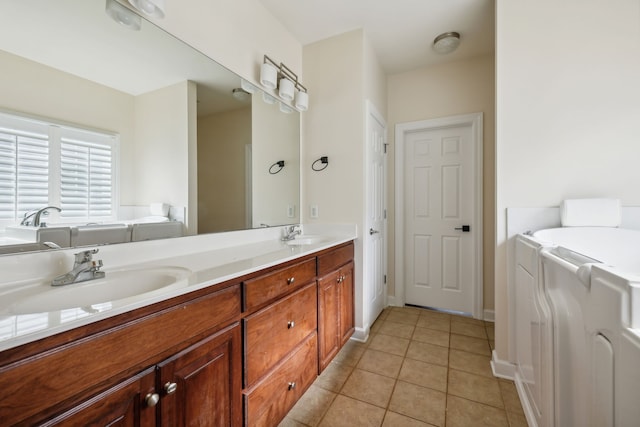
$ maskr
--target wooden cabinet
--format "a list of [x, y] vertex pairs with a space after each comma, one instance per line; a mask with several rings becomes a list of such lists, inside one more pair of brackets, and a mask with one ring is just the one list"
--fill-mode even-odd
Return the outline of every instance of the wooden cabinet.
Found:
[[276, 426], [350, 337], [354, 329], [353, 302], [353, 242], [343, 245], [187, 294], [163, 301], [1, 352], [0, 359], [0, 425], [98, 426], [107, 425], [151, 427], [167, 426]]
[[241, 333], [239, 324], [235, 324], [186, 349], [158, 365], [158, 390], [162, 396], [159, 404], [161, 425], [178, 427], [195, 425], [217, 427], [238, 426], [242, 425], [241, 376]]
[[[137, 375], [116, 385], [81, 404], [47, 422], [47, 426], [99, 426], [154, 427], [156, 423], [156, 409], [153, 402], [155, 390], [155, 373], [154, 369], [148, 369]], [[152, 406], [148, 405], [147, 401], [151, 402]]]
[[318, 257], [318, 333], [319, 373], [323, 371], [354, 332], [354, 314], [353, 245], [349, 244]]

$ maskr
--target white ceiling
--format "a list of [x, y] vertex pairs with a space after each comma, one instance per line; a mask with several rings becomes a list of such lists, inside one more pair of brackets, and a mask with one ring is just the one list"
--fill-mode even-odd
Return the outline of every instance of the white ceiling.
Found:
[[[494, 52], [494, 0], [259, 0], [293, 35], [301, 44], [305, 45], [353, 30], [362, 28], [374, 47], [381, 65], [388, 74], [393, 74], [449, 61], [459, 60]], [[436, 53], [432, 47], [433, 40], [438, 34], [454, 30], [461, 34], [461, 45], [454, 53], [446, 55]]]

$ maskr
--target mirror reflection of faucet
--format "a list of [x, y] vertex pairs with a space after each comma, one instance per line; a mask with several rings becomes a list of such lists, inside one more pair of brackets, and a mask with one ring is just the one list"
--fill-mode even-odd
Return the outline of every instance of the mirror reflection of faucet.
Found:
[[51, 284], [53, 286], [61, 286], [105, 277], [105, 272], [99, 270], [103, 265], [102, 260], [93, 260], [93, 255], [97, 253], [99, 249], [94, 249], [81, 252], [75, 254], [75, 260], [73, 269], [67, 273], [54, 278]]
[[46, 207], [30, 211], [25, 213], [20, 225], [26, 226], [41, 227], [46, 227], [46, 223], [42, 222], [41, 219], [42, 216], [49, 216], [49, 210], [55, 210], [61, 213], [61, 208], [54, 206], [48, 206]]

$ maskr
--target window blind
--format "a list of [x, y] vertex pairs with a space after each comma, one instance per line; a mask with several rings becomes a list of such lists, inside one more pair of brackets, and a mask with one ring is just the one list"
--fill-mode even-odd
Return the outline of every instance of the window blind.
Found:
[[60, 218], [70, 221], [88, 221], [109, 220], [115, 217], [116, 187], [116, 136], [4, 113], [0, 113], [0, 221], [11, 224], [20, 221], [26, 212], [51, 205], [61, 207]]

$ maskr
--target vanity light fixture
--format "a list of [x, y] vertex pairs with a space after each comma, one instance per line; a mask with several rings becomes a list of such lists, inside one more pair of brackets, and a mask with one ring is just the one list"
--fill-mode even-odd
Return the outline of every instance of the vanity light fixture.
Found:
[[439, 35], [434, 39], [433, 43], [433, 47], [435, 51], [442, 54], [446, 54], [451, 53], [457, 49], [460, 43], [460, 34], [457, 32], [446, 32]]
[[251, 98], [251, 94], [243, 89], [241, 88], [235, 88], [232, 90], [232, 94], [235, 99], [241, 102], [245, 102], [249, 100]]
[[128, 0], [131, 5], [138, 10], [149, 17], [158, 18], [162, 19], [165, 15], [165, 0]]
[[257, 90], [256, 86], [244, 79], [241, 79], [241, 88], [245, 91], [251, 94], [254, 94]]
[[288, 114], [293, 112], [294, 111], [293, 108], [283, 102], [280, 102], [279, 109], [282, 112]]
[[261, 66], [260, 82], [265, 88], [273, 90], [278, 89], [278, 94], [280, 98], [286, 101], [292, 101], [295, 108], [300, 111], [307, 111], [309, 99], [307, 89], [298, 80], [298, 76], [292, 70], [282, 63], [278, 64], [266, 55], [264, 55], [264, 60]]
[[106, 0], [105, 13], [116, 22], [132, 30], [137, 31], [141, 30], [141, 17], [115, 0]]

